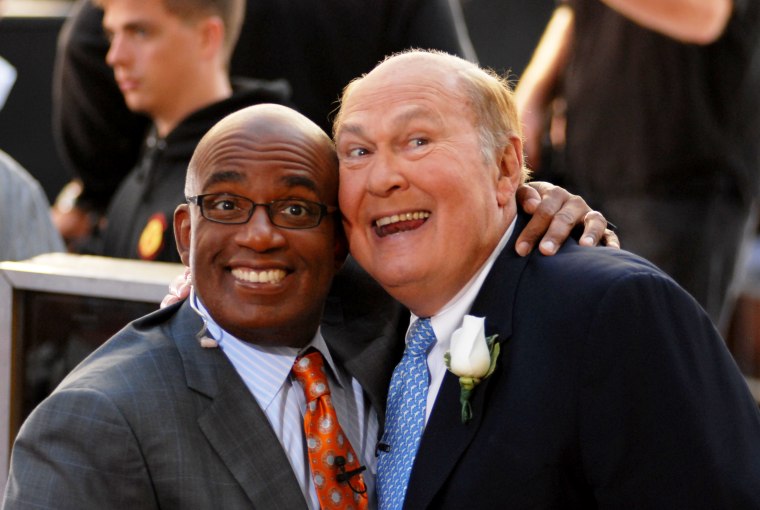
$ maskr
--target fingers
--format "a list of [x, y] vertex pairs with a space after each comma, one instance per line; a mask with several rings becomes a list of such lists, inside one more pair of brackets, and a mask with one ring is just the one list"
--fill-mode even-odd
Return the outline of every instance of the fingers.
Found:
[[621, 248], [620, 240], [619, 239], [615, 232], [609, 229], [605, 229], [602, 241], [602, 244], [605, 246], [617, 249]]
[[165, 295], [161, 302], [160, 307], [163, 308], [184, 299], [188, 297], [192, 288], [192, 279], [190, 269], [186, 268], [183, 274], [176, 277], [170, 282], [169, 289], [169, 293]]
[[580, 239], [579, 244], [586, 246], [596, 246], [604, 236], [607, 225], [607, 221], [600, 212], [591, 210], [583, 217], [584, 227], [584, 231]]
[[600, 244], [606, 246], [618, 249], [620, 248], [620, 242], [618, 237], [614, 231], [609, 227], [616, 228], [598, 211], [591, 211], [584, 216], [584, 232], [581, 237], [579, 243], [584, 246], [595, 246]]
[[165, 295], [160, 304], [160, 308], [164, 308], [181, 300], [176, 296], [172, 294], [168, 294], [166, 295]]
[[540, 183], [521, 184], [516, 191], [516, 198], [518, 203], [526, 213], [533, 214], [541, 201], [541, 196], [535, 185], [546, 184], [538, 182]]
[[[581, 223], [585, 215], [592, 210], [581, 197], [571, 194], [562, 188], [546, 183], [534, 182], [530, 184], [541, 196], [542, 200], [535, 208], [531, 219], [517, 239], [516, 250], [519, 255], [524, 256], [540, 241], [539, 249], [543, 255], [553, 255], [561, 244], [569, 237], [574, 226]], [[600, 237], [601, 231], [595, 231]]]
[[546, 221], [550, 222], [548, 229], [541, 240], [539, 245], [539, 249], [542, 254], [549, 256], [554, 255], [562, 244], [569, 238], [574, 227], [578, 221], [578, 216], [566, 207], [564, 207]]

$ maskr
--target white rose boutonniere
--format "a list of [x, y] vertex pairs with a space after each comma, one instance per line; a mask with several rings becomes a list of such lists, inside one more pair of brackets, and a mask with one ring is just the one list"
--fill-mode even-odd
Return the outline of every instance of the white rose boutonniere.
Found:
[[444, 355], [446, 366], [453, 374], [459, 377], [460, 389], [461, 415], [462, 423], [468, 423], [472, 417], [470, 398], [475, 386], [494, 372], [497, 357], [500, 351], [500, 346], [495, 340], [498, 334], [485, 338], [485, 319], [468, 315], [465, 315], [462, 326], [452, 334], [450, 351]]

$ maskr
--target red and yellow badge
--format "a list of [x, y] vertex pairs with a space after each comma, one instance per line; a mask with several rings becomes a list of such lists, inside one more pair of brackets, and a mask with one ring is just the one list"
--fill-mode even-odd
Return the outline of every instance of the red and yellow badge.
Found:
[[141, 259], [146, 260], [154, 260], [163, 248], [164, 242], [164, 233], [168, 225], [165, 215], [161, 211], [152, 215], [148, 220], [140, 236], [138, 244], [138, 254]]

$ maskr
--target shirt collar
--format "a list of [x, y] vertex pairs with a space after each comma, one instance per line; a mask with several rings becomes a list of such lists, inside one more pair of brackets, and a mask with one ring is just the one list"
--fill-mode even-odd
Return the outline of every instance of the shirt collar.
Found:
[[[193, 289], [189, 297], [190, 305], [202, 319], [208, 333], [218, 344], [231, 361], [262, 408], [266, 409], [283, 386], [290, 383], [291, 368], [296, 358], [310, 348], [318, 350], [323, 356], [332, 376], [332, 380], [344, 388], [351, 384], [346, 374], [338, 368], [333, 359], [319, 328], [312, 340], [302, 348], [282, 346], [263, 346], [250, 343], [239, 339], [222, 328], [211, 316]], [[242, 359], [246, 366], [267, 366], [266, 372], [254, 371], [243, 374], [238, 363]]]
[[[516, 217], [505, 232], [499, 242], [485, 262], [466, 285], [437, 313], [431, 317], [431, 325], [436, 335], [437, 340], [435, 348], [444, 352], [449, 350], [451, 334], [461, 326], [463, 318], [470, 310], [490, 270], [498, 257], [506, 246], [514, 230], [516, 222]], [[410, 326], [419, 318], [411, 312]]]

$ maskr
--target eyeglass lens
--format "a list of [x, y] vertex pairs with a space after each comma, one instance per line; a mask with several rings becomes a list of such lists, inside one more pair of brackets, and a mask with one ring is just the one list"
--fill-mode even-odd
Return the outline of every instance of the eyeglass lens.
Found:
[[236, 224], [245, 223], [251, 219], [255, 206], [262, 206], [266, 208], [270, 220], [274, 225], [286, 228], [309, 228], [317, 226], [320, 222], [323, 215], [323, 208], [321, 204], [305, 200], [295, 199], [289, 199], [275, 200], [269, 203], [258, 204], [244, 197], [227, 194], [211, 194], [198, 197], [203, 216], [212, 221]]

